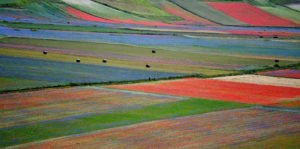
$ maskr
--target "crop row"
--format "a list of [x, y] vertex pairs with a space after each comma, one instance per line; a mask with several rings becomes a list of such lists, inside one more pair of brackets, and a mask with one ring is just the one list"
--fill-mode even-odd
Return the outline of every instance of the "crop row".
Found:
[[134, 45], [147, 46], [168, 46], [166, 47], [175, 46], [180, 47], [184, 46], [204, 48], [221, 49], [223, 50], [219, 50], [225, 53], [231, 52], [254, 55], [259, 55], [299, 57], [300, 55], [299, 50], [295, 50], [299, 47], [299, 43], [291, 42], [266, 41], [262, 40], [248, 39], [222, 39], [218, 38], [194, 37], [177, 36], [163, 35], [147, 35], [125, 34], [114, 34], [100, 33], [78, 32], [62, 31], [46, 30], [42, 30], [32, 31], [27, 29], [23, 29], [15, 30], [11, 28], [5, 27], [0, 27], [0, 34], [12, 37], [26, 37], [42, 39], [54, 39], [58, 40], [79, 41], [96, 42], [101, 43], [105, 42], [112, 43], [117, 43]]

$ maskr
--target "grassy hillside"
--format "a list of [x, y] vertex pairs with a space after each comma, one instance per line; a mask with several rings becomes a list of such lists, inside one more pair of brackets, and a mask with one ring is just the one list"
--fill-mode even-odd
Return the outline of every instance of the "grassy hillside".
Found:
[[161, 9], [160, 6], [164, 1], [157, 1], [153, 2], [153, 0], [129, 0], [125, 1], [121, 0], [94, 0], [94, 1], [112, 8], [132, 14], [142, 17], [147, 18], [153, 20], [168, 21], [181, 20], [181, 19], [166, 12]]
[[102, 18], [115, 19], [122, 19], [141, 20], [145, 20], [145, 19], [135, 15], [130, 14], [117, 10], [95, 2], [91, 0], [78, 1], [68, 0], [62, 0], [62, 1], [71, 6], [85, 12]]
[[170, 1], [184, 9], [195, 14], [199, 16], [207, 19], [211, 21], [219, 23], [225, 25], [245, 25], [245, 24], [239, 21], [224, 14], [212, 8], [205, 3], [200, 1], [194, 0], [168, 0]]
[[266, 6], [268, 7], [264, 6], [259, 8], [264, 9], [262, 10], [266, 11], [274, 15], [284, 18], [288, 19], [295, 22], [299, 24], [300, 22], [300, 12], [290, 9], [289, 8], [278, 5], [276, 5], [272, 7], [268, 6], [270, 7]]
[[25, 8], [31, 12], [31, 13], [36, 15], [37, 16], [44, 18], [53, 19], [63, 19], [65, 20], [71, 17], [70, 15], [66, 14], [64, 10], [65, 8], [66, 7], [62, 4], [53, 2], [40, 1], [42, 2], [35, 2], [28, 4]]
[[283, 5], [284, 4], [298, 3], [300, 2], [300, 0], [270, 0], [270, 2], [277, 4]]

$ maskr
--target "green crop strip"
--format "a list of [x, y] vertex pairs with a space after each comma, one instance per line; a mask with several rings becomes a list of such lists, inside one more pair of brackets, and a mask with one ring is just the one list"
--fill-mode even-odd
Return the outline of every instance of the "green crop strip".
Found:
[[79, 26], [63, 25], [45, 24], [36, 24], [28, 23], [14, 22], [0, 21], [0, 25], [9, 27], [14, 28], [19, 28], [30, 29], [33, 31], [45, 29], [43, 30], [54, 30], [73, 31], [92, 32], [111, 33], [115, 33], [134, 34], [163, 34], [155, 31], [139, 30], [124, 28], [111, 28], [92, 26]]
[[97, 114], [81, 118], [69, 120], [70, 121], [60, 121], [44, 123], [39, 123], [22, 127], [4, 129], [0, 130], [0, 135], [2, 139], [0, 141], [0, 146], [2, 147], [14, 145], [29, 142], [47, 139], [57, 137], [68, 135], [76, 134], [98, 130], [108, 128], [126, 125], [155, 120], [185, 116], [205, 113], [215, 111], [237, 108], [248, 107], [252, 105], [229, 102], [209, 100], [197, 99], [189, 99], [191, 100], [186, 100], [149, 106], [139, 109], [125, 111], [99, 115]]

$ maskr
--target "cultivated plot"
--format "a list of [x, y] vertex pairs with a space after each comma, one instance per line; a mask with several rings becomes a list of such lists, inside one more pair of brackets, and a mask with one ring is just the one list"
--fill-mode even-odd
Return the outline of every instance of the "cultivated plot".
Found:
[[289, 8], [282, 6], [276, 5], [272, 7], [270, 6], [263, 6], [258, 8], [260, 8], [267, 12], [280, 17], [291, 20], [292, 21], [299, 24], [300, 22], [300, 18], [298, 17], [300, 14], [300, 12], [298, 11], [293, 10]]
[[173, 16], [165, 11], [159, 7], [163, 1], [159, 1], [139, 0], [133, 0], [121, 1], [101, 0], [94, 0], [97, 2], [108, 6], [119, 10], [124, 12], [129, 13], [136, 15], [152, 20], [158, 20], [162, 21], [167, 22], [175, 20], [180, 20], [180, 18]]
[[[94, 99], [98, 104], [101, 103], [100, 107], [107, 106], [117, 111], [105, 113], [86, 115], [62, 119], [61, 120], [49, 121], [19, 126], [0, 129], [0, 137], [1, 135], [0, 146], [2, 147], [41, 140], [69, 135], [78, 134], [103, 129], [132, 124], [154, 120], [171, 118], [183, 116], [199, 114], [223, 110], [246, 107], [251, 105], [228, 102], [198, 99], [180, 100], [179, 101], [163, 103], [141, 107], [136, 109], [132, 108], [124, 108], [120, 111], [119, 107], [130, 107], [132, 102], [128, 105], [125, 101], [121, 101], [122, 105], [112, 102], [115, 100], [108, 100], [108, 103], [104, 103], [99, 100]], [[152, 101], [162, 96], [159, 95], [153, 99], [146, 98], [142, 100], [146, 100], [149, 99], [150, 103], [154, 103]], [[140, 94], [147, 96], [152, 96], [141, 92]], [[133, 105], [137, 105], [138, 100], [134, 100], [137, 102], [133, 102]], [[174, 99], [174, 97], [166, 97], [169, 99]], [[135, 99], [134, 95], [131, 99]], [[123, 96], [127, 97], [129, 96], [125, 95]], [[115, 96], [111, 96], [114, 97], [119, 97]]]
[[22, 126], [34, 123], [55, 120], [61, 121], [87, 116], [93, 114], [101, 114], [125, 110], [136, 109], [144, 106], [177, 101], [185, 98], [150, 94], [146, 94], [106, 89], [95, 87], [73, 87], [75, 88], [55, 89], [50, 89], [21, 93], [0, 94], [0, 130], [2, 129], [18, 126]]
[[[96, 83], [125, 81], [140, 80], [147, 80], [150, 78], [165, 78], [172, 77], [181, 76], [184, 74], [162, 72], [146, 70], [141, 70], [125, 68], [113, 67], [96, 65], [84, 64], [76, 63], [74, 58], [74, 62], [58, 62], [54, 61], [42, 60], [27, 58], [14, 57], [4, 56], [0, 56], [0, 77], [4, 78], [18, 78], [28, 80], [32, 80], [37, 84], [39, 83], [35, 81], [40, 81], [38, 87], [50, 85], [64, 85], [74, 83]], [[16, 83], [21, 86], [15, 86], [14, 90], [15, 89], [23, 89], [27, 87], [20, 83]], [[1, 88], [2, 91], [12, 89], [8, 86], [4, 86], [0, 85], [4, 88]]]
[[264, 72], [260, 72], [257, 74], [262, 75], [271, 76], [278, 77], [291, 78], [300, 79], [300, 70], [294, 69], [281, 69], [283, 70], [268, 71]]
[[19, 146], [17, 147], [24, 148], [94, 148], [100, 146], [106, 148], [211, 148], [230, 147], [230, 146], [246, 142], [243, 146], [247, 147], [251, 146], [255, 148], [259, 147], [254, 144], [246, 143], [250, 141], [261, 142], [267, 141], [271, 138], [276, 138], [277, 141], [272, 144], [280, 145], [285, 143], [289, 140], [296, 141], [291, 145], [295, 147], [300, 145], [296, 138], [300, 136], [300, 128], [299, 113], [269, 110], [262, 108], [249, 108], [251, 109], [227, 110], [229, 111], [216, 112], [200, 115], [152, 122], [123, 127], [74, 136], [70, 136], [42, 142], [38, 142]]
[[300, 88], [300, 81], [299, 79], [285, 78], [281, 78], [268, 76], [254, 75], [241, 75], [237, 76], [232, 76], [220, 77], [214, 78], [214, 79], [226, 81], [240, 82], [247, 83], [251, 83], [265, 85], [282, 86], [291, 87], [295, 87]]
[[179, 24], [192, 24], [209, 25], [218, 25], [214, 23], [191, 13], [182, 9], [179, 7], [170, 3], [166, 3], [163, 5], [163, 9], [167, 12], [175, 16], [177, 16], [183, 18], [184, 20], [174, 22], [174, 23]]
[[121, 89], [130, 90], [155, 93], [174, 95], [179, 96], [194, 97], [210, 99], [239, 102], [243, 103], [247, 103], [267, 105], [277, 103], [291, 99], [295, 98], [300, 97], [300, 88], [287, 87], [264, 85], [253, 84], [247, 83], [242, 83], [225, 81], [210, 79], [205, 79], [190, 78], [186, 79], [182, 79], [173, 81], [164, 81], [153, 83], [147, 83], [124, 85], [114, 85], [109, 87]]
[[246, 24], [242, 22], [223, 13], [215, 9], [210, 7], [207, 3], [201, 1], [195, 0], [170, 0], [170, 1], [188, 11], [194, 14], [209, 20], [223, 25], [244, 25]]
[[[267, 66], [274, 66], [274, 60], [272, 57], [254, 56], [236, 53], [235, 55], [226, 53], [238, 52], [238, 50], [225, 49], [215, 50], [202, 47], [161, 47], [153, 46], [155, 47], [136, 46], [120, 44], [98, 43], [49, 40], [45, 40], [25, 38], [4, 38], [0, 40], [0, 55], [30, 58], [55, 61], [64, 62], [69, 62], [73, 63], [75, 59], [80, 58], [84, 64], [89, 64], [131, 68], [137, 69], [159, 71], [191, 74], [200, 73], [198, 74], [210, 75], [227, 74], [242, 70], [247, 70], [266, 67]], [[280, 62], [281, 66], [296, 63], [294, 58], [284, 58]], [[279, 45], [275, 43], [279, 50], [285, 45], [288, 46], [288, 44]], [[261, 54], [263, 49], [268, 54], [268, 48], [264, 49], [260, 48]], [[289, 47], [291, 52], [295, 52], [294, 47]], [[48, 55], [42, 55], [43, 51], [48, 51]], [[150, 69], [145, 67], [146, 63], [150, 65]], [[103, 59], [107, 59], [107, 63], [102, 62]], [[210, 40], [204, 38], [203, 40], [208, 41]], [[289, 51], [287, 48], [285, 51]]]
[[294, 27], [299, 25], [289, 20], [275, 16], [265, 12], [262, 10], [254, 6], [247, 4], [248, 3], [233, 2], [227, 3], [229, 2], [208, 2], [208, 5], [220, 11], [221, 11], [227, 15], [232, 17], [242, 22], [244, 22], [251, 25], [258, 26], [290, 26]]
[[249, 55], [287, 57], [300, 57], [300, 52], [298, 48], [300, 44], [299, 42], [291, 41], [285, 41], [249, 39], [223, 38], [213, 38], [202, 36], [183, 36], [161, 35], [128, 34], [95, 33], [87, 32], [68, 31], [42, 30], [38, 30], [34, 31], [27, 29], [20, 29], [16, 30], [12, 28], [6, 27], [0, 27], [0, 34], [10, 37], [20, 37], [24, 38], [45, 39], [57, 40], [86, 42], [101, 43], [122, 44], [140, 46], [145, 46], [169, 48], [179, 48], [185, 51], [194, 48], [199, 49], [193, 53], [200, 52], [204, 51], [212, 53], [221, 52], [220, 54], [224, 53], [229, 54], [238, 54]]

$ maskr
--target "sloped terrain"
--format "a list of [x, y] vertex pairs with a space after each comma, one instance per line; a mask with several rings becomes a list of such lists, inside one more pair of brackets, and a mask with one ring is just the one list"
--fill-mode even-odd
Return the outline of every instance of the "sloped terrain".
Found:
[[245, 25], [245, 23], [244, 23], [224, 14], [223, 13], [212, 8], [204, 2], [199, 1], [195, 0], [170, 0], [170, 1], [188, 11], [193, 13], [194, 14], [209, 20], [223, 25]]
[[119, 10], [145, 18], [152, 20], [158, 20], [166, 22], [177, 20], [182, 20], [179, 18], [175, 16], [177, 15], [174, 16], [165, 11], [161, 9], [161, 4], [165, 2], [163, 1], [141, 0], [129, 0], [125, 1], [119, 0], [112, 0], [114, 1], [108, 0], [94, 0], [97, 2], [108, 6]]
[[208, 4], [212, 7], [223, 12], [224, 13], [238, 20], [251, 25], [258, 26], [298, 26], [297, 24], [286, 19], [280, 18], [269, 14], [257, 8], [246, 3], [242, 3], [234, 2], [230, 3], [216, 2], [209, 2]]

